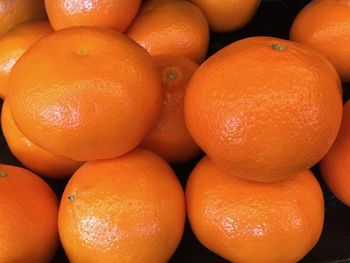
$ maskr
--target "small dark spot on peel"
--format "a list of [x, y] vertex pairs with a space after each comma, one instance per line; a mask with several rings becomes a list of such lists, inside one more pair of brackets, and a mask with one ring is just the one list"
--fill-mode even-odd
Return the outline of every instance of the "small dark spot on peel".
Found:
[[7, 173], [3, 171], [0, 171], [0, 177], [6, 177], [7, 175]]
[[76, 197], [77, 196], [76, 192], [74, 192], [67, 197], [67, 198], [69, 201], [73, 201]]

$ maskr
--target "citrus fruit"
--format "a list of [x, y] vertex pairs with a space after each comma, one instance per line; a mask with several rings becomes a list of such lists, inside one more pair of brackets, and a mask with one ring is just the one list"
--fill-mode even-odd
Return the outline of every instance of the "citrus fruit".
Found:
[[1, 0], [0, 5], [0, 35], [4, 34], [17, 25], [24, 22], [36, 20], [40, 20], [46, 16], [45, 8], [44, 4], [44, 0]]
[[165, 95], [163, 101], [163, 108], [161, 116], [157, 123], [150, 133], [145, 138], [142, 143], [142, 146], [160, 155], [168, 161], [173, 163], [189, 161], [197, 155], [199, 154], [200, 150], [191, 137], [185, 124], [183, 107], [183, 103], [187, 85], [191, 77], [198, 67], [196, 63], [187, 58], [182, 56], [166, 55], [160, 55], [154, 57], [154, 58], [162, 77], [162, 84]]
[[29, 171], [22, 168], [0, 164], [0, 218], [1, 222], [0, 235], [0, 262], [23, 263], [49, 263], [53, 257], [57, 249], [59, 240], [58, 239], [57, 222], [58, 202], [56, 196], [48, 185], [40, 178]]
[[51, 24], [55, 30], [61, 29], [74, 26], [86, 26], [107, 27], [122, 32], [127, 28], [134, 18], [141, 4], [141, 0], [90, 0], [78, 1], [56, 0], [45, 0], [45, 4], [48, 16]]
[[185, 219], [185, 204], [183, 190], [175, 174], [164, 160], [152, 152], [140, 149], [136, 149], [130, 153], [115, 159], [91, 161], [84, 164], [73, 176], [68, 183], [63, 195], [59, 212], [59, 231], [62, 243], [70, 262], [119, 262], [148, 263], [167, 262], [175, 250], [182, 237]]
[[0, 97], [4, 99], [8, 95], [7, 84], [8, 78], [11, 71], [14, 65], [17, 61], [30, 46], [36, 41], [42, 37], [47, 35], [51, 33], [52, 29], [50, 25], [47, 21], [40, 21], [36, 22], [28, 22], [17, 26], [11, 30], [7, 33], [0, 37]]
[[209, 33], [208, 24], [205, 17], [200, 9], [192, 3], [186, 1], [166, 0], [149, 0], [144, 3], [135, 19], [126, 32], [129, 37], [133, 39], [153, 55], [171, 54], [172, 55], [183, 55], [199, 63], [205, 59], [208, 47], [209, 37]]
[[317, 181], [310, 171], [304, 171], [286, 180], [272, 183], [259, 183], [241, 179], [223, 171], [215, 166], [208, 157], [204, 157], [195, 168], [191, 174], [186, 189], [186, 201], [189, 220], [194, 233], [201, 243], [209, 249], [228, 260], [232, 262], [287, 262], [296, 262], [303, 258], [317, 242], [322, 231], [324, 218], [324, 203], [321, 189]]
[[330, 60], [336, 68], [342, 79], [345, 82], [350, 81], [350, 66], [349, 62], [350, 58], [350, 49], [347, 47], [350, 46], [350, 0], [318, 0], [310, 2], [307, 6], [305, 6], [295, 19], [292, 26], [290, 34], [290, 39], [294, 41], [302, 43], [320, 52]]
[[208, 21], [211, 30], [218, 32], [228, 32], [239, 29], [247, 24], [251, 20], [254, 15], [260, 4], [261, 0], [234, 0], [236, 1], [228, 0], [215, 1], [211, 0], [190, 0], [194, 3], [199, 6], [205, 15]]
[[308, 48], [290, 41], [268, 37], [252, 37], [234, 43], [219, 51], [200, 66], [190, 81], [185, 98], [185, 119], [190, 133], [196, 142], [221, 168], [234, 171], [235, 175], [246, 179], [264, 182], [269, 182], [284, 179], [291, 175], [309, 168], [318, 162], [328, 151], [335, 139], [340, 126], [342, 113], [341, 83], [333, 66], [322, 56]]
[[58, 156], [47, 151], [34, 144], [24, 136], [22, 132], [18, 129], [12, 117], [7, 100], [5, 100], [3, 104], [1, 115], [1, 123], [3, 134], [12, 153], [23, 165], [37, 174], [56, 179], [64, 178], [73, 174], [82, 164], [82, 162], [75, 161], [62, 157]]
[[320, 167], [323, 178], [327, 185], [337, 198], [350, 207], [350, 175], [349, 171], [350, 167], [350, 102], [347, 102], [344, 107], [344, 113], [340, 130], [336, 140], [327, 154], [320, 162]]
[[156, 122], [161, 111], [162, 99], [161, 82], [160, 75], [150, 55], [140, 46], [121, 33], [101, 28], [83, 27], [73, 27], [54, 32], [46, 37], [39, 40], [18, 60], [10, 75], [8, 84], [10, 91], [8, 97], [10, 109], [14, 120], [17, 126], [29, 140], [46, 150], [60, 156], [79, 161], [110, 158], [124, 154], [137, 146], [151, 129]]

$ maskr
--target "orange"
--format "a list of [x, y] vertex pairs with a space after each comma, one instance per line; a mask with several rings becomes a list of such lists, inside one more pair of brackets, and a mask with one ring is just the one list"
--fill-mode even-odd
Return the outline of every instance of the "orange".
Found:
[[308, 169], [284, 181], [269, 183], [258, 183], [240, 179], [217, 168], [208, 157], [204, 157], [195, 168], [191, 174], [186, 187], [186, 199], [188, 215], [193, 232], [201, 243], [209, 249], [228, 260], [232, 262], [249, 262], [294, 263], [303, 258], [317, 242], [322, 231], [324, 219], [324, 203], [321, 189], [316, 179]]
[[126, 32], [129, 37], [133, 39], [153, 55], [171, 54], [172, 55], [183, 55], [199, 63], [205, 59], [208, 47], [209, 37], [209, 33], [208, 24], [205, 17], [199, 8], [187, 1], [165, 0], [149, 0], [144, 3], [135, 19]]
[[199, 6], [204, 13], [208, 21], [210, 27], [213, 31], [220, 32], [228, 32], [233, 31], [239, 29], [247, 24], [252, 18], [256, 12], [260, 4], [261, 0], [223, 0], [219, 1], [207, 0], [190, 0], [194, 3]]
[[64, 178], [73, 174], [82, 164], [82, 162], [75, 161], [58, 156], [47, 151], [34, 144], [24, 136], [22, 132], [18, 129], [12, 117], [7, 100], [5, 100], [3, 104], [1, 115], [1, 120], [2, 130], [7, 143], [12, 153], [24, 166], [38, 174], [56, 179]]
[[320, 52], [330, 60], [336, 68], [343, 81], [350, 81], [350, 66], [349, 62], [350, 58], [350, 49], [348, 48], [350, 45], [350, 0], [315, 0], [308, 4], [297, 16], [292, 26], [290, 34], [290, 39], [294, 41], [302, 43]]
[[78, 1], [56, 0], [45, 0], [46, 10], [51, 24], [55, 30], [61, 29], [74, 26], [86, 26], [107, 27], [122, 32], [128, 27], [136, 15], [141, 4], [141, 0], [90, 0]]
[[44, 3], [44, 0], [1, 0], [0, 7], [0, 35], [4, 34], [17, 25], [26, 21], [39, 20], [45, 17], [46, 15]]
[[290, 41], [268, 37], [254, 37], [238, 41], [226, 47], [214, 55], [201, 65], [190, 81], [185, 99], [185, 118], [189, 131], [197, 143], [221, 168], [234, 171], [234, 175], [251, 180], [265, 182], [280, 180], [309, 168], [318, 162], [328, 151], [335, 139], [340, 126], [342, 112], [341, 83], [333, 66], [322, 56], [308, 48]]
[[184, 227], [185, 217], [185, 202], [182, 188], [175, 174], [164, 160], [154, 153], [142, 149], [138, 149], [130, 153], [116, 159], [93, 161], [87, 162], [75, 173], [68, 183], [63, 195], [59, 212], [59, 232], [64, 249], [71, 263], [82, 262], [86, 263], [93, 262], [110, 262], [155, 263], [167, 262], [176, 249], [181, 239]]
[[1, 223], [0, 234], [0, 262], [23, 263], [50, 263], [57, 249], [59, 240], [58, 239], [57, 221], [58, 201], [56, 196], [48, 185], [40, 178], [27, 170], [17, 167], [0, 164], [0, 219]]
[[8, 78], [11, 71], [14, 65], [17, 61], [30, 46], [36, 41], [42, 37], [47, 35], [51, 33], [52, 29], [49, 23], [45, 21], [38, 22], [30, 22], [24, 23], [16, 27], [1, 37], [0, 38], [0, 97], [4, 99], [8, 95], [7, 84]]
[[196, 63], [187, 58], [182, 56], [164, 55], [159, 55], [154, 58], [162, 77], [162, 82], [164, 93], [163, 108], [161, 116], [154, 128], [145, 138], [142, 143], [142, 146], [160, 155], [168, 161], [173, 163], [189, 161], [190, 160], [200, 153], [200, 150], [191, 137], [185, 124], [183, 105], [187, 85], [191, 77], [198, 67]]
[[156, 122], [161, 111], [162, 97], [160, 75], [151, 57], [144, 49], [121, 33], [101, 28], [83, 27], [75, 27], [57, 31], [35, 43], [18, 61], [11, 72], [8, 83], [10, 91], [8, 98], [11, 112], [17, 126], [29, 140], [46, 150], [57, 155], [79, 161], [110, 158], [124, 154], [137, 146], [151, 129]]
[[349, 174], [350, 166], [350, 102], [347, 102], [344, 107], [344, 113], [340, 130], [336, 140], [327, 154], [320, 162], [320, 167], [323, 178], [327, 185], [337, 198], [350, 207], [350, 172]]

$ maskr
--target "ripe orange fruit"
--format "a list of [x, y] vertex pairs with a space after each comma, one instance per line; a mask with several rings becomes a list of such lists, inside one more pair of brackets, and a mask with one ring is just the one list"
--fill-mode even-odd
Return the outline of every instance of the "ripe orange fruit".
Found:
[[46, 15], [44, 3], [44, 0], [1, 0], [0, 7], [0, 35], [4, 34], [17, 25], [24, 22], [35, 20], [39, 20], [45, 17]]
[[156, 122], [161, 111], [162, 97], [160, 75], [151, 57], [144, 49], [121, 33], [99, 28], [77, 27], [57, 31], [35, 43], [18, 61], [11, 72], [8, 85], [10, 90], [8, 98], [11, 112], [14, 120], [18, 127], [29, 140], [46, 150], [60, 156], [79, 161], [110, 158], [124, 154], [138, 145]]
[[86, 26], [107, 27], [121, 32], [125, 31], [136, 15], [141, 4], [141, 0], [130, 0], [126, 1], [122, 0], [93, 0], [77, 1], [55, 0], [45, 0], [46, 10], [51, 24], [55, 30], [61, 29], [74, 26]]
[[306, 170], [284, 181], [269, 183], [259, 183], [240, 179], [217, 168], [208, 157], [204, 157], [195, 168], [189, 178], [186, 189], [186, 201], [188, 215], [192, 229], [201, 243], [209, 249], [228, 260], [232, 262], [296, 262], [303, 258], [317, 242], [322, 231], [324, 218], [324, 203], [321, 189], [317, 181], [310, 171]]
[[9, 32], [4, 35], [0, 37], [0, 97], [4, 99], [8, 95], [7, 84], [8, 78], [11, 71], [14, 65], [17, 61], [30, 46], [36, 41], [42, 37], [49, 34], [53, 31], [50, 25], [47, 21], [42, 21], [38, 22], [30, 22], [24, 23], [16, 27]]
[[294, 41], [302, 43], [318, 51], [328, 58], [336, 68], [343, 81], [350, 81], [350, 49], [348, 48], [350, 45], [350, 0], [314, 0], [307, 5], [297, 16], [292, 26], [290, 34], [290, 39]]
[[236, 1], [228, 0], [215, 1], [211, 0], [190, 0], [194, 3], [199, 6], [205, 15], [208, 21], [210, 27], [213, 31], [220, 32], [228, 32], [239, 29], [247, 24], [252, 18], [256, 12], [260, 4], [261, 0], [234, 0]]
[[344, 203], [350, 207], [350, 176], [349, 172], [350, 166], [350, 101], [345, 104], [344, 109], [344, 113], [342, 121], [341, 127], [336, 140], [327, 154], [320, 162], [320, 167], [323, 178], [330, 189], [335, 195], [339, 199]]
[[165, 0], [149, 0], [144, 3], [135, 19], [126, 32], [126, 34], [146, 49], [150, 54], [155, 55], [169, 54], [176, 55], [183, 55], [199, 63], [205, 59], [208, 47], [209, 39], [209, 33], [208, 24], [205, 17], [199, 8], [187, 1]]
[[197, 143], [213, 160], [216, 164], [242, 178], [264, 182], [280, 180], [309, 168], [318, 162], [328, 151], [335, 139], [340, 126], [342, 111], [341, 84], [338, 76], [332, 65], [322, 56], [308, 48], [290, 41], [268, 37], [254, 37], [235, 42], [217, 53], [200, 66], [190, 81], [185, 99], [185, 118], [189, 131]]
[[183, 56], [164, 55], [160, 55], [154, 57], [156, 63], [161, 74], [163, 87], [165, 94], [163, 104], [163, 108], [161, 116], [154, 128], [145, 138], [142, 143], [142, 146], [160, 155], [168, 161], [174, 163], [188, 161], [190, 160], [200, 153], [200, 150], [191, 137], [185, 124], [183, 105], [187, 85], [191, 77], [198, 67], [198, 64]]
[[176, 176], [167, 163], [154, 153], [142, 149], [138, 149], [119, 158], [87, 162], [71, 178], [63, 194], [59, 214], [59, 231], [62, 243], [70, 262], [119, 262], [148, 263], [167, 262], [176, 249], [181, 239], [184, 227], [185, 217], [185, 202], [182, 188]]
[[7, 143], [12, 153], [24, 166], [38, 174], [52, 178], [58, 179], [67, 177], [73, 174], [82, 164], [82, 162], [74, 161], [51, 153], [34, 144], [24, 136], [22, 132], [17, 127], [12, 117], [7, 100], [5, 100], [3, 104], [1, 115], [1, 124], [3, 133]]
[[58, 247], [57, 215], [58, 209], [58, 201], [56, 196], [48, 185], [40, 178], [27, 170], [17, 167], [0, 164], [0, 219], [1, 223], [0, 234], [0, 262], [27, 263], [37, 262], [38, 263], [50, 263]]

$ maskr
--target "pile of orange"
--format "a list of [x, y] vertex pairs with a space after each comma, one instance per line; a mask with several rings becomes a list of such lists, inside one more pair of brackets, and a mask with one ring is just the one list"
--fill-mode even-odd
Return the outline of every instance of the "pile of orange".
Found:
[[[228, 1], [188, 0], [104, 1], [42, 0], [34, 1], [15, 0], [3, 2], [0, 12], [0, 96], [4, 100], [1, 115], [2, 131], [11, 152], [29, 170], [0, 164], [0, 215], [2, 224], [0, 234], [0, 262], [51, 262], [60, 241], [70, 262], [167, 262], [175, 252], [182, 238], [187, 213], [193, 233], [204, 246], [218, 255], [233, 262], [296, 262], [304, 257], [316, 244], [321, 234], [324, 220], [324, 202], [320, 185], [309, 169], [320, 161], [325, 180], [335, 194], [345, 203], [350, 205], [350, 178], [347, 172], [350, 140], [350, 106], [346, 105], [343, 120], [342, 89], [341, 82], [350, 80], [350, 69], [346, 63], [350, 53], [348, 49], [337, 49], [329, 39], [343, 39], [350, 29], [350, 1], [313, 0], [297, 17], [291, 30], [291, 41], [270, 37], [251, 37], [236, 41], [207, 59], [210, 31], [229, 32], [243, 27], [252, 19], [260, 4], [260, 0]], [[185, 191], [170, 165], [195, 160], [203, 151], [205, 155], [190, 174]], [[69, 179], [60, 202], [47, 184], [32, 172], [53, 179]], [[322, 18], [313, 23], [314, 16]]]

